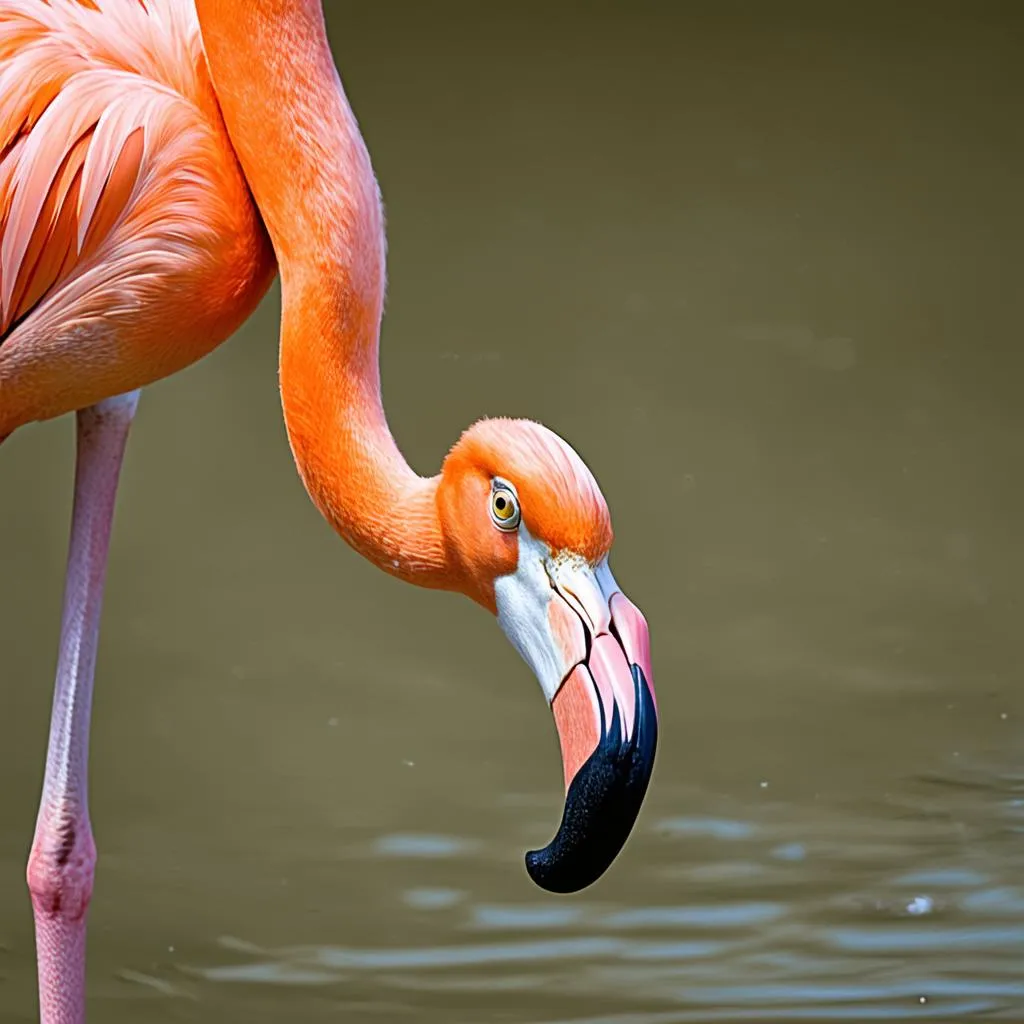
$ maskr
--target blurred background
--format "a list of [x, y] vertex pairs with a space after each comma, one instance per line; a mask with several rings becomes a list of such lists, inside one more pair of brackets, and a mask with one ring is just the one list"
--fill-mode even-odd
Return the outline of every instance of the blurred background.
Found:
[[[100, 853], [89, 953], [91, 1017], [102, 1022], [424, 1021], [439, 1024], [669, 1024], [682, 1021], [1024, 1019], [1024, 687], [1022, 683], [1024, 202], [1024, 8], [1008, 3], [843, 6], [799, 4], [327, 4], [334, 48], [388, 204], [390, 293], [381, 353], [386, 407], [397, 439], [418, 471], [432, 474], [464, 426], [486, 413], [536, 417], [563, 434], [594, 468], [613, 510], [615, 575], [650, 620], [663, 733], [653, 785], [633, 838], [604, 880], [571, 899], [533, 890], [520, 858], [553, 835], [561, 809], [558, 743], [538, 686], [488, 616], [465, 599], [408, 588], [362, 562], [323, 524], [297, 480], [282, 425], [276, 381], [277, 287], [245, 329], [207, 360], [144, 394], [123, 476], [108, 587], [93, 725], [92, 812]], [[73, 423], [68, 419], [19, 431], [0, 452], [0, 1022], [32, 1021], [36, 1000], [30, 906], [23, 878], [44, 763], [72, 485]]]

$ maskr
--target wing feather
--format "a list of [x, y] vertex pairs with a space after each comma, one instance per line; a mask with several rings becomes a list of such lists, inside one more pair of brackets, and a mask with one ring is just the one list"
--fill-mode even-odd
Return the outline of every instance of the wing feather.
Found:
[[[134, 278], [143, 289], [148, 276], [186, 256], [186, 245], [202, 245], [203, 224], [211, 223], [211, 206], [221, 201], [207, 176], [192, 171], [209, 157], [215, 144], [208, 120], [199, 111], [201, 43], [191, 0], [0, 0], [0, 342], [41, 303], [83, 278], [99, 284], [134, 261]], [[137, 296], [123, 295], [125, 309], [138, 307]], [[115, 237], [129, 219], [132, 228]]]

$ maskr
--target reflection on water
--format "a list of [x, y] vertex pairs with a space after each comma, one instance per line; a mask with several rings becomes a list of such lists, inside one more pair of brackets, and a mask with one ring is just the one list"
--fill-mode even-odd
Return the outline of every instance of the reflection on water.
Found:
[[451, 856], [470, 851], [477, 845], [470, 841], [447, 836], [425, 835], [389, 835], [381, 837], [373, 844], [373, 852], [380, 856], [393, 856], [419, 858], [434, 858]]
[[[566, 904], [526, 901], [496, 905], [481, 894], [440, 887], [395, 893], [395, 902], [431, 918], [434, 932], [450, 937], [443, 943], [373, 947], [304, 946], [265, 948], [226, 938], [215, 963], [183, 967], [190, 984], [347, 987], [360, 978], [388, 1004], [402, 993], [516, 993], [527, 996], [518, 1019], [543, 1024], [804, 1019], [836, 1020], [961, 1018], [966, 1014], [996, 1014], [1024, 1002], [1024, 858], [1016, 835], [1024, 828], [1024, 775], [979, 771], [913, 781], [903, 796], [874, 809], [802, 807], [767, 801], [730, 809], [730, 818], [695, 813], [651, 822], [635, 844], [643, 848], [643, 870], [666, 898], [683, 897], [681, 905], [623, 906], [585, 898]], [[474, 844], [465, 838], [391, 836], [378, 843], [409, 858], [408, 876], [416, 877], [415, 861], [427, 848], [432, 856], [450, 858], [448, 870], [431, 876], [457, 884], [465, 875], [455, 860]], [[547, 993], [617, 1006], [617, 1014], [553, 1016], [534, 1006]], [[695, 809], [720, 803], [711, 793], [677, 790], [678, 802]], [[402, 910], [387, 909], [401, 922]]]
[[[637, 831], [614, 868], [589, 891], [565, 899], [532, 888], [521, 857], [552, 837], [560, 814], [558, 745], [536, 684], [484, 611], [451, 596], [412, 590], [363, 563], [323, 524], [300, 487], [283, 431], [277, 382], [278, 294], [210, 360], [144, 394], [123, 473], [99, 656], [90, 798], [100, 855], [89, 946], [91, 1020], [108, 1024], [336, 1024], [337, 1020], [429, 1024], [670, 1024], [681, 1021], [1024, 1020], [1024, 549], [1023, 136], [1024, 6], [946, 2], [701, 4], [366, 4], [327, 2], [329, 26], [388, 201], [390, 287], [381, 366], [389, 420], [415, 468], [432, 474], [461, 429], [483, 414], [525, 415], [548, 423], [580, 449], [609, 495], [615, 526], [614, 573], [650, 619], [661, 719], [658, 764]], [[16, 433], [0, 450], [0, 1024], [35, 1019], [33, 942], [24, 875], [46, 745], [72, 477], [73, 426], [68, 420]]]

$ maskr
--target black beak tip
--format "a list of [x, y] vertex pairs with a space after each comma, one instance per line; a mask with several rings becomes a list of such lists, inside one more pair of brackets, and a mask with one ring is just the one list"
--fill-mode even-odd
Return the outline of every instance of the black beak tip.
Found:
[[595, 750], [577, 773], [568, 789], [561, 824], [555, 838], [544, 849], [527, 852], [525, 859], [527, 872], [536, 885], [548, 891], [563, 894], [577, 892], [597, 881], [613, 862], [627, 840], [640, 810], [652, 773], [657, 743], [658, 723], [652, 693], [642, 670], [634, 664], [632, 670], [636, 695], [637, 717], [632, 737], [624, 741], [616, 715]]
[[552, 863], [553, 859], [546, 848], [527, 852], [525, 856], [525, 863], [527, 872], [534, 883], [539, 887], [549, 892], [564, 894], [577, 892], [586, 887], [588, 882], [565, 876], [564, 872], [560, 873]]

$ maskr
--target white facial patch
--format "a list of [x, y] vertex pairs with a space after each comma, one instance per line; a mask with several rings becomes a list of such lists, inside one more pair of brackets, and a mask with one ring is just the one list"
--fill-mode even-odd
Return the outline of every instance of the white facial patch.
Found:
[[582, 620], [592, 637], [609, 632], [611, 620], [608, 598], [604, 594], [594, 569], [582, 556], [571, 554], [562, 554], [549, 562], [548, 569], [554, 586], [561, 596]]
[[599, 587], [607, 603], [610, 604], [612, 596], [617, 593], [621, 593], [621, 589], [617, 584], [611, 572], [607, 554], [597, 566], [595, 572], [595, 576]]
[[[586, 653], [585, 631], [593, 639], [610, 631], [610, 599], [619, 590], [605, 558], [595, 569], [579, 556], [562, 553], [555, 555], [545, 543], [532, 536], [523, 523], [518, 529], [518, 559], [516, 571], [495, 580], [495, 592], [499, 624], [510, 641], [533, 671], [549, 704], [553, 701], [563, 682], [577, 664], [584, 660]], [[568, 619], [573, 625], [559, 627]], [[560, 606], [551, 608], [553, 600]]]
[[516, 571], [495, 580], [495, 592], [499, 624], [512, 644], [534, 672], [549, 703], [553, 700], [570, 666], [565, 666], [563, 653], [552, 637], [548, 611], [549, 602], [558, 597], [552, 587], [545, 564], [550, 555], [548, 546], [530, 535], [524, 523], [518, 529], [518, 562]]

